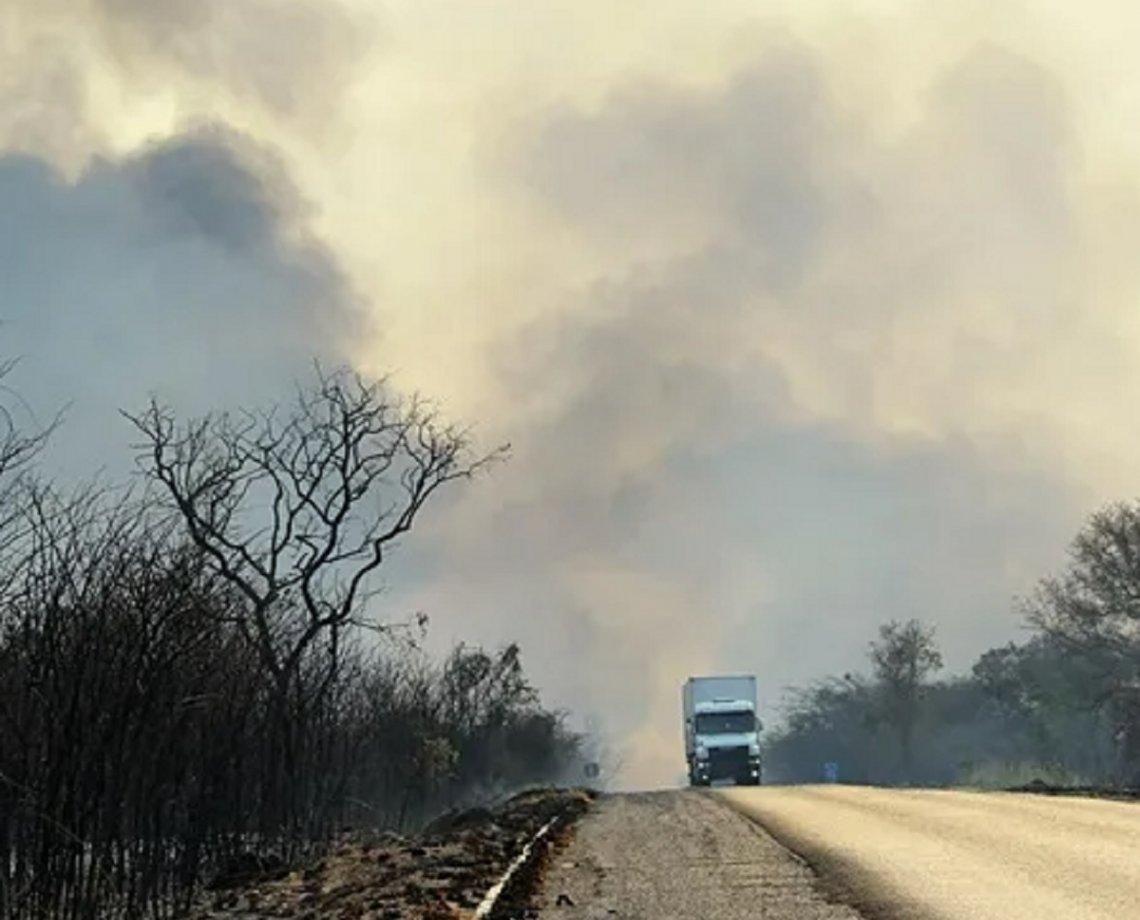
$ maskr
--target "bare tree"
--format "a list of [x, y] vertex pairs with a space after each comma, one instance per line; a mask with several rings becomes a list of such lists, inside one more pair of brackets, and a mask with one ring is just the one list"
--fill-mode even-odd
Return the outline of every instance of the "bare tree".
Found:
[[[276, 771], [279, 785], [266, 800], [279, 803], [282, 789], [301, 791], [290, 772], [304, 740], [297, 737], [296, 710], [316, 701], [335, 679], [345, 629], [352, 626], [386, 627], [361, 618], [373, 575], [431, 497], [449, 483], [468, 478], [507, 454], [505, 446], [487, 455], [474, 455], [467, 432], [440, 424], [432, 410], [419, 400], [404, 402], [391, 395], [384, 382], [370, 383], [344, 369], [327, 375], [317, 367], [315, 384], [298, 390], [289, 409], [211, 414], [180, 425], [172, 411], [154, 401], [140, 416], [126, 415], [145, 439], [138, 447], [140, 465], [148, 478], [159, 485], [211, 567], [241, 595], [233, 619], [270, 674], [280, 731], [266, 759], [266, 769]], [[319, 646], [325, 652], [325, 681], [299, 695], [298, 678], [309, 655]], [[282, 822], [280, 814], [265, 814], [265, 827]]]
[[0, 522], [0, 796], [0, 920], [172, 917], [182, 913], [205, 884], [226, 885], [323, 849], [347, 823], [409, 827], [464, 798], [558, 775], [578, 751], [559, 714], [543, 708], [526, 680], [514, 645], [495, 655], [464, 647], [437, 663], [416, 646], [413, 634], [389, 633], [408, 644], [366, 647], [360, 627], [395, 628], [363, 619], [370, 579], [432, 493], [501, 456], [473, 457], [465, 433], [437, 426], [423, 404], [390, 401], [381, 387], [342, 373], [318, 379], [288, 411], [211, 416], [182, 425], [155, 403], [133, 422], [146, 436], [144, 490], [87, 484], [66, 495], [36, 479], [31, 461], [44, 437], [0, 432]]
[[506, 446], [484, 456], [473, 456], [466, 432], [440, 426], [434, 414], [418, 400], [407, 404], [391, 397], [383, 383], [368, 383], [345, 370], [326, 375], [318, 369], [315, 387], [299, 391], [291, 410], [207, 415], [179, 427], [172, 411], [153, 401], [144, 414], [128, 417], [144, 436], [139, 458], [146, 475], [163, 486], [194, 542], [206, 554], [221, 575], [239, 590], [247, 603], [241, 622], [273, 676], [287, 680], [310, 645], [320, 636], [333, 636], [357, 619], [368, 594], [368, 581], [395, 542], [409, 531], [428, 498], [447, 483], [467, 478], [506, 454]]
[[913, 737], [918, 718], [921, 692], [927, 677], [942, 667], [942, 658], [935, 645], [933, 628], [925, 628], [915, 619], [903, 623], [891, 621], [880, 627], [879, 640], [871, 643], [870, 658], [880, 694], [883, 719], [895, 732], [899, 742], [902, 776], [909, 779], [913, 761]]
[[17, 362], [11, 359], [0, 363], [0, 391], [6, 399], [0, 401], [0, 477], [5, 478], [3, 495], [11, 486], [11, 480], [19, 474], [27, 471], [30, 461], [37, 455], [60, 421], [58, 415], [46, 426], [32, 426], [37, 429], [30, 433], [16, 421], [16, 414], [9, 403], [16, 403], [25, 409], [29, 417], [35, 416], [16, 391], [7, 385], [6, 381], [15, 369]]
[[[365, 647], [348, 635], [331, 678], [324, 649], [314, 645], [304, 658], [283, 709], [271, 676], [237, 625], [243, 598], [187, 537], [180, 517], [125, 493], [94, 489], [63, 497], [49, 490], [32, 493], [25, 510], [34, 525], [32, 558], [5, 603], [6, 619], [0, 626], [0, 919], [54, 917], [64, 920], [178, 915], [206, 880], [226, 885], [326, 847], [336, 830], [349, 824], [410, 827], [460, 800], [557, 776], [576, 754], [576, 741], [530, 691], [514, 645], [495, 655], [463, 647], [438, 664], [419, 648]], [[276, 770], [284, 723], [290, 731], [289, 771]]]
[[[8, 590], [29, 558], [27, 545], [21, 546], [31, 535], [25, 510], [28, 493], [34, 489], [33, 463], [61, 421], [62, 415], [56, 415], [45, 425], [35, 424], [35, 414], [22, 398], [7, 382], [18, 364], [15, 359], [0, 362], [0, 596]], [[21, 409], [31, 425], [21, 425], [17, 420], [17, 409]]]

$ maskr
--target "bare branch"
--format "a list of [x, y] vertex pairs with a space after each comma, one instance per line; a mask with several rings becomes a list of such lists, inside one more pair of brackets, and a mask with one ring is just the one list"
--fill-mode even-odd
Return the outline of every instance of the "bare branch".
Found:
[[184, 522], [191, 541], [207, 556], [218, 575], [234, 585], [248, 601], [249, 628], [267, 665], [286, 683], [309, 647], [322, 635], [360, 622], [360, 604], [370, 596], [368, 582], [435, 493], [451, 483], [471, 477], [507, 456], [506, 446], [481, 457], [473, 453], [468, 432], [441, 425], [429, 406], [417, 398], [404, 402], [392, 395], [385, 381], [371, 383], [345, 369], [327, 374], [318, 364], [312, 386], [298, 388], [292, 406], [264, 412], [244, 411], [237, 417], [216, 413], [178, 425], [172, 411], [153, 402], [140, 416], [124, 413], [144, 439], [136, 446], [143, 474], [161, 487]]

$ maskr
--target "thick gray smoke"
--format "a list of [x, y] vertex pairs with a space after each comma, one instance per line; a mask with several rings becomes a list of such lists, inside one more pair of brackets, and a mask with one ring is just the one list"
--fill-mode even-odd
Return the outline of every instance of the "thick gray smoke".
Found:
[[[84, 461], [129, 434], [114, 414], [155, 388], [194, 409], [273, 396], [312, 356], [351, 355], [463, 403], [481, 432], [515, 443], [513, 462], [426, 516], [391, 578], [390, 613], [429, 612], [434, 642], [520, 640], [524, 661], [554, 702], [599, 718], [624, 750], [629, 784], [673, 781], [680, 769], [678, 689], [688, 674], [730, 668], [757, 672], [769, 715], [784, 684], [861, 665], [866, 642], [885, 619], [916, 617], [937, 627], [951, 669], [1018, 630], [1009, 601], [1054, 566], [1083, 511], [1128, 487], [1139, 438], [1124, 422], [1135, 385], [1140, 187], [1108, 114], [1093, 89], [1111, 82], [1062, 41], [1048, 54], [1024, 53], [1053, 23], [1002, 18], [1013, 44], [978, 42], [990, 25], [942, 18], [942, 4], [860, 3], [863, 19], [824, 29], [823, 4], [790, 3], [783, 18], [807, 37], [774, 45], [750, 5], [630, 4], [630, 29], [614, 31], [610, 4], [584, 2], [578, 26], [538, 4], [517, 15], [492, 0], [470, 0], [457, 24], [439, 23], [417, 3], [385, 5], [392, 44], [353, 88], [355, 142], [333, 155], [324, 133], [366, 30], [339, 4], [230, 2], [54, 2], [0, 7], [0, 34], [21, 36], [0, 82], [0, 143], [83, 170], [65, 175], [35, 157], [0, 159], [3, 352], [25, 355], [20, 379], [39, 408], [73, 399], [70, 456]], [[358, 336], [356, 302], [332, 255], [305, 236], [316, 224], [264, 145], [269, 135], [320, 202], [320, 225], [384, 322], [383, 341]], [[188, 134], [176, 127], [215, 108], [243, 129]], [[166, 140], [129, 154], [142, 125], [175, 125]], [[896, 40], [888, 7], [908, 24]]]
[[270, 114], [328, 130], [341, 96], [368, 48], [372, 47], [378, 35], [375, 18], [352, 11], [334, 0], [244, 0], [240, 4], [222, 0], [7, 0], [0, 14], [0, 34], [7, 36], [5, 73], [0, 76], [0, 97], [6, 100], [7, 118], [38, 134], [64, 135], [67, 120], [74, 130], [99, 130], [88, 123], [97, 91], [110, 83], [125, 97], [179, 99], [190, 109], [227, 97], [254, 104]]
[[1056, 561], [1084, 506], [1072, 484], [1037, 452], [1040, 434], [1001, 404], [1011, 378], [1035, 373], [1023, 349], [1053, 341], [1052, 323], [1072, 316], [1071, 240], [1080, 230], [1068, 194], [1065, 101], [1046, 71], [1016, 56], [988, 48], [967, 57], [935, 87], [925, 117], [891, 148], [872, 144], [837, 102], [841, 91], [811, 51], [793, 46], [772, 50], [718, 89], [697, 91], [642, 84], [616, 94], [596, 112], [561, 109], [539, 119], [513, 168], [562, 228], [595, 247], [605, 268], [562, 319], [538, 322], [497, 353], [504, 388], [528, 413], [514, 433], [515, 462], [438, 537], [448, 550], [437, 577], [453, 586], [426, 593], [424, 605], [460, 611], [492, 632], [517, 634], [553, 696], [597, 714], [626, 753], [626, 783], [671, 782], [682, 769], [678, 707], [681, 682], [690, 674], [734, 669], [758, 674], [769, 720], [785, 685], [858, 667], [879, 623], [914, 617], [936, 625], [951, 667], [966, 667], [980, 650], [1017, 632], [1011, 599]]
[[0, 156], [0, 278], [0, 348], [22, 362], [10, 383], [26, 395], [43, 419], [66, 403], [68, 420], [52, 451], [72, 473], [92, 473], [94, 464], [124, 457], [131, 431], [116, 410], [140, 408], [152, 391], [192, 412], [278, 397], [315, 357], [336, 362], [364, 320], [331, 255], [305, 235], [303, 205], [273, 155], [242, 135], [218, 128], [175, 137], [119, 160], [96, 159], [71, 183], [43, 160], [23, 155]]

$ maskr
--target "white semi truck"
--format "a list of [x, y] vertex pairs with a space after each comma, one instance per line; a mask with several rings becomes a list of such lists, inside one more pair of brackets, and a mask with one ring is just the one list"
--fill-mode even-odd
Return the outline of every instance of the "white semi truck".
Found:
[[759, 733], [763, 726], [757, 715], [756, 679], [752, 676], [690, 677], [683, 687], [683, 722], [686, 755], [690, 785], [709, 785], [718, 779], [733, 779], [737, 785], [760, 785], [762, 774]]

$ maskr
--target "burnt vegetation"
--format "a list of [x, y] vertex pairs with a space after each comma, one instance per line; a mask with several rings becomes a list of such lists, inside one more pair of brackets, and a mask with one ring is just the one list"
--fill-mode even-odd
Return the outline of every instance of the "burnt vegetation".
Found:
[[465, 432], [442, 426], [423, 403], [398, 401], [386, 388], [346, 372], [318, 373], [313, 383], [274, 411], [212, 415], [183, 422], [158, 402], [127, 418], [137, 434], [140, 481], [129, 487], [86, 487], [66, 493], [36, 478], [35, 459], [49, 431], [26, 435], [8, 415], [0, 450], [0, 918], [169, 917], [185, 910], [202, 887], [225, 885], [251, 873], [272, 873], [320, 851], [345, 827], [410, 830], [443, 811], [558, 777], [576, 760], [579, 742], [559, 713], [544, 708], [525, 676], [517, 646], [493, 651], [462, 646], [436, 661], [417, 648], [425, 621], [378, 617], [375, 576], [433, 495], [503, 459], [504, 451], [476, 455]]
[[840, 782], [1098, 789], [1140, 792], [1140, 503], [1114, 503], [1092, 514], [1071, 545], [1068, 564], [1060, 574], [1043, 579], [1031, 595], [1019, 602], [1021, 617], [1031, 634], [1026, 641], [992, 649], [980, 656], [968, 674], [934, 680], [941, 663], [933, 631], [916, 622], [886, 624], [870, 649], [871, 672], [826, 679], [789, 692], [783, 729], [768, 742], [769, 776], [786, 781], [821, 781], [824, 763], [838, 763]]

